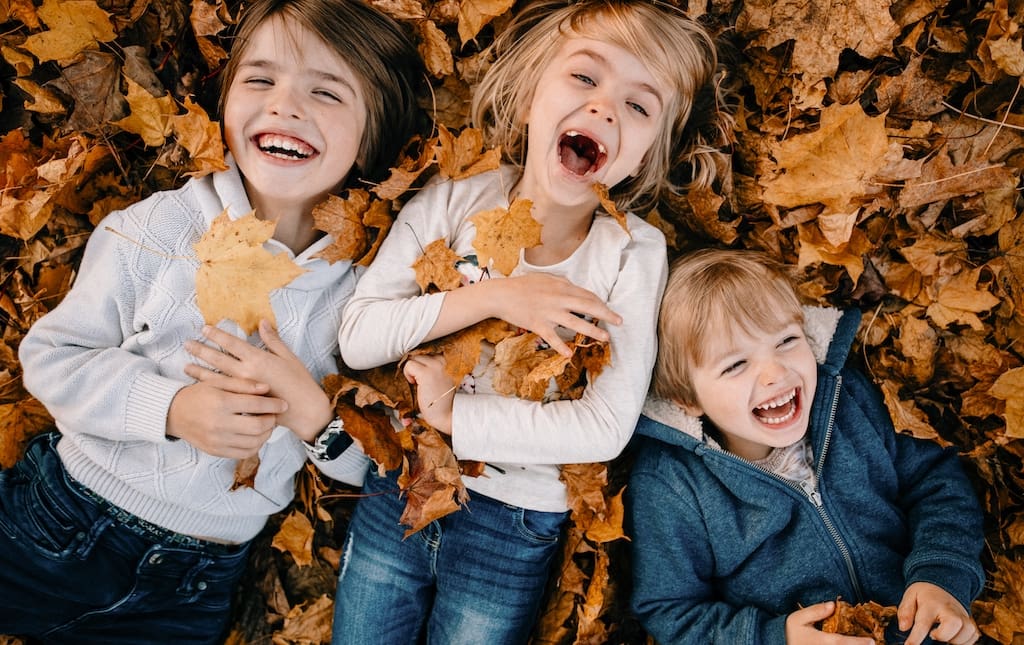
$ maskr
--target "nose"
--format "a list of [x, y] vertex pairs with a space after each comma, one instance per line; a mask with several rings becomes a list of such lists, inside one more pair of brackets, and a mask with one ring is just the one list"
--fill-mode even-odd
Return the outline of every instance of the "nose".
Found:
[[766, 386], [773, 385], [781, 380], [784, 376], [786, 372], [786, 368], [777, 360], [766, 360], [762, 365], [759, 374], [759, 381], [761, 385]]
[[604, 97], [593, 97], [590, 102], [588, 109], [589, 113], [598, 118], [604, 119], [608, 124], [615, 123], [615, 116], [614, 111], [608, 99]]
[[287, 118], [293, 118], [297, 119], [302, 117], [301, 103], [296, 98], [291, 90], [286, 87], [279, 85], [276, 90], [270, 98], [267, 105], [267, 109], [270, 114]]

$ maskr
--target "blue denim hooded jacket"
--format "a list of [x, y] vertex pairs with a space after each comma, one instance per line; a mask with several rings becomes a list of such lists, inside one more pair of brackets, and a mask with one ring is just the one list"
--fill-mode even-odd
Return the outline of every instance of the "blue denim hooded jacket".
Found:
[[679, 416], [664, 423], [643, 415], [638, 423], [637, 456], [626, 492], [628, 533], [631, 537], [633, 576], [632, 609], [645, 627], [662, 645], [682, 643], [785, 644], [785, 618], [798, 608], [840, 597], [850, 603], [871, 601], [898, 606], [907, 585], [921, 580], [941, 586], [968, 608], [985, 580], [979, 558], [983, 544], [981, 508], [954, 450], [896, 432], [876, 388], [859, 372], [844, 365], [860, 319], [860, 312], [847, 312], [838, 322], [826, 352], [820, 350], [818, 380], [809, 427], [818, 489], [810, 492], [719, 448], [700, 429], [701, 423], [666, 402]]

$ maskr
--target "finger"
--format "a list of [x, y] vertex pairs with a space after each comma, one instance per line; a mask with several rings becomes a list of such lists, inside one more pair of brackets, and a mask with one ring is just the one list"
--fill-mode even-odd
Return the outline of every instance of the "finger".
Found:
[[959, 632], [949, 639], [950, 645], [971, 645], [977, 641], [980, 636], [980, 634], [973, 620], [968, 619], [963, 625]]
[[238, 360], [233, 356], [209, 345], [192, 340], [187, 340], [184, 345], [185, 350], [190, 354], [199, 359], [216, 370], [230, 374], [234, 372], [238, 365]]
[[917, 612], [917, 602], [915, 594], [905, 594], [902, 599], [898, 607], [897, 612], [898, 626], [899, 630], [905, 632], [910, 630], [914, 623], [915, 616]]
[[920, 645], [924, 640], [935, 621], [935, 617], [930, 615], [930, 613], [920, 612], [914, 617], [913, 626], [905, 641], [905, 645]]
[[827, 618], [832, 615], [835, 610], [835, 603], [832, 601], [828, 601], [819, 603], [794, 611], [791, 616], [795, 624], [804, 625], [811, 625]]
[[260, 337], [267, 349], [278, 356], [293, 356], [292, 352], [282, 340], [277, 332], [269, 321], [264, 319], [260, 321], [259, 328]]
[[569, 315], [561, 323], [562, 326], [572, 331], [597, 340], [605, 342], [610, 341], [610, 336], [609, 332], [590, 321], [577, 316]]
[[939, 625], [932, 629], [930, 633], [931, 638], [937, 641], [944, 642], [951, 642], [954, 637], [957, 636], [964, 626], [964, 621], [959, 616], [947, 615], [939, 619]]
[[198, 381], [226, 392], [241, 394], [260, 395], [266, 394], [271, 389], [268, 384], [250, 379], [232, 376], [214, 371], [195, 364], [187, 364], [184, 369], [185, 374]]

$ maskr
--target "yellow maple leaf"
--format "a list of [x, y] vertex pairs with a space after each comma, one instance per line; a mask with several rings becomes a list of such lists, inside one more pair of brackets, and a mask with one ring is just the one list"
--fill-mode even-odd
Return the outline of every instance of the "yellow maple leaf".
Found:
[[28, 36], [22, 46], [43, 62], [54, 60], [69, 60], [84, 50], [98, 48], [98, 42], [111, 42], [117, 37], [109, 14], [101, 9], [94, 0], [45, 0], [38, 10], [38, 16], [50, 29], [46, 31]]
[[332, 263], [342, 260], [351, 260], [356, 264], [365, 265], [369, 264], [393, 223], [390, 201], [371, 198], [368, 191], [360, 189], [351, 189], [346, 198], [331, 195], [313, 209], [314, 224], [316, 228], [330, 234], [333, 238], [333, 242], [315, 256]]
[[261, 319], [276, 322], [270, 300], [270, 292], [287, 284], [307, 270], [298, 267], [285, 253], [272, 254], [261, 246], [273, 235], [274, 223], [257, 219], [253, 212], [232, 221], [225, 210], [212, 223], [210, 228], [194, 246], [200, 263], [196, 278], [197, 303], [206, 323], [214, 325], [224, 319], [234, 320], [246, 334], [254, 333]]
[[300, 567], [311, 565], [313, 558], [312, 548], [314, 531], [310, 521], [305, 515], [293, 510], [285, 519], [273, 539], [271, 546], [281, 551], [291, 554], [296, 564]]
[[835, 212], [849, 212], [852, 199], [878, 190], [868, 183], [886, 163], [886, 153], [889, 147], [884, 115], [869, 118], [857, 103], [850, 105], [835, 105], [822, 110], [820, 128], [813, 132], [794, 136], [774, 146], [772, 154], [776, 161], [776, 175], [761, 180], [766, 201], [784, 207], [792, 207], [820, 202]]
[[205, 110], [188, 96], [184, 103], [186, 113], [182, 115], [173, 115], [169, 117], [169, 125], [178, 143], [188, 151], [194, 170], [186, 174], [191, 177], [201, 177], [210, 173], [228, 169], [224, 159], [224, 146], [220, 124], [210, 119]]
[[438, 78], [442, 78], [454, 72], [454, 60], [451, 48], [444, 33], [437, 26], [433, 20], [427, 20], [420, 23], [419, 32], [421, 41], [418, 50], [429, 73]]
[[138, 134], [146, 145], [153, 147], [162, 146], [171, 130], [170, 116], [177, 115], [177, 106], [172, 97], [168, 94], [158, 98], [154, 97], [144, 88], [129, 77], [125, 76], [128, 89], [127, 98], [130, 108], [130, 115], [112, 123], [126, 131]]
[[961, 271], [939, 287], [935, 301], [928, 306], [926, 314], [941, 328], [956, 323], [965, 324], [978, 331], [984, 330], [984, 325], [976, 314], [987, 311], [998, 304], [1001, 300], [987, 290], [978, 288], [979, 277], [983, 267], [977, 269]]
[[518, 264], [521, 250], [541, 244], [541, 224], [531, 216], [532, 201], [521, 198], [515, 198], [507, 210], [500, 207], [471, 216], [470, 221], [476, 226], [477, 232], [472, 245], [477, 252], [479, 267], [488, 267], [493, 260], [494, 269], [508, 277]]

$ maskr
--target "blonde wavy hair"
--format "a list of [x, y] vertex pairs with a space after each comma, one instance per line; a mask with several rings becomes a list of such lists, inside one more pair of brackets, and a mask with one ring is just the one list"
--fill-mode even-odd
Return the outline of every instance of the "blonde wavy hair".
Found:
[[[723, 108], [724, 103], [716, 78], [718, 59], [714, 40], [704, 27], [673, 6], [653, 0], [540, 0], [523, 9], [495, 39], [489, 51], [494, 61], [475, 88], [470, 117], [472, 125], [481, 129], [489, 145], [500, 146], [506, 162], [522, 167], [525, 162], [527, 139], [525, 117], [541, 74], [554, 58], [563, 39], [574, 37], [596, 38], [623, 48], [644, 62], [658, 81], [675, 90], [666, 102], [661, 133], [648, 152], [639, 174], [610, 189], [617, 207], [628, 210], [652, 203], [667, 189], [678, 193], [695, 186], [710, 186], [715, 177], [722, 152], [700, 131], [686, 131], [698, 94], [711, 92], [718, 130], [729, 140], [732, 121]], [[690, 181], [679, 186], [669, 178], [674, 168], [687, 164], [691, 170]]]

